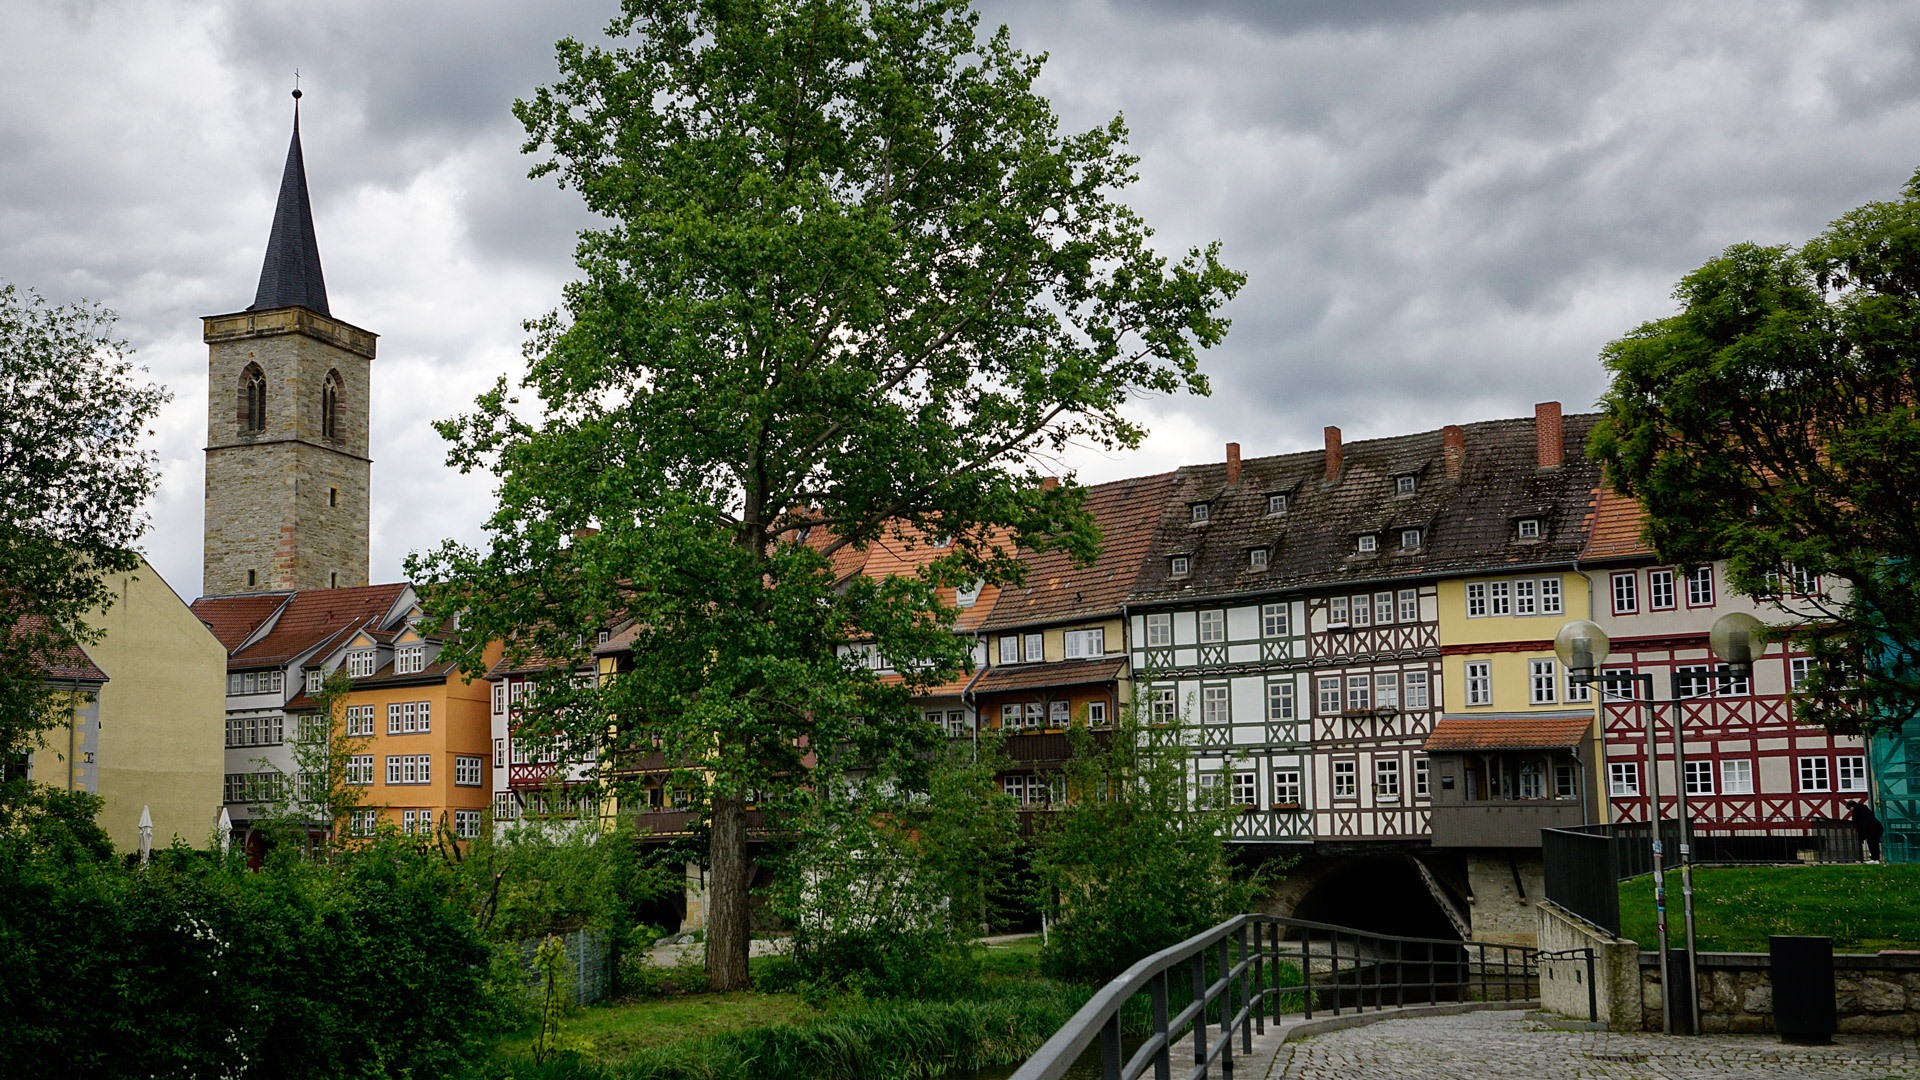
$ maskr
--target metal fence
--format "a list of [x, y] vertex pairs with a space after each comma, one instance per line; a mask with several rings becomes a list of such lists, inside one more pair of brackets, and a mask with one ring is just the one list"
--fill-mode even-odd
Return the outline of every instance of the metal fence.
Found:
[[[577, 1006], [601, 1000], [610, 994], [612, 987], [612, 959], [609, 939], [603, 931], [591, 928], [584, 928], [570, 933], [559, 935], [564, 944], [570, 969], [573, 1003]], [[535, 962], [535, 954], [546, 938], [522, 940], [515, 945], [523, 971], [523, 984], [531, 995], [537, 998], [544, 993], [544, 977]]]
[[[1141, 960], [1102, 988], [1039, 1051], [1013, 1074], [1012, 1080], [1058, 1080], [1097, 1042], [1104, 1080], [1137, 1080], [1151, 1071], [1157, 1080], [1172, 1080], [1174, 1043], [1191, 1033], [1191, 1065], [1183, 1058], [1180, 1075], [1197, 1080], [1218, 1065], [1221, 1077], [1233, 1078], [1235, 1054], [1251, 1054], [1253, 1037], [1287, 1014], [1345, 1013], [1444, 1002], [1536, 1000], [1539, 974], [1531, 948], [1454, 940], [1390, 936], [1301, 920], [1247, 913]], [[1130, 1056], [1123, 1055], [1122, 1012], [1137, 995], [1147, 998], [1147, 1036]]]

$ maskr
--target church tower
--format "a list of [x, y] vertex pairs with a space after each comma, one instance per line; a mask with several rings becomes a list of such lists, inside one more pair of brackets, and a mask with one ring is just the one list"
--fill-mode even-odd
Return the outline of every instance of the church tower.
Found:
[[315, 237], [299, 132], [297, 89], [293, 131], [254, 303], [242, 312], [203, 318], [204, 339], [210, 349], [202, 594], [214, 596], [258, 591], [361, 586], [369, 583], [369, 390], [376, 335], [331, 317]]

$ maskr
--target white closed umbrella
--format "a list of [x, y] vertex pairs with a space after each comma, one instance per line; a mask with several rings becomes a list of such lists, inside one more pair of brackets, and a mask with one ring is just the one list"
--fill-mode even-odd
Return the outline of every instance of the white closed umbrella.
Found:
[[140, 861], [143, 866], [148, 864], [152, 845], [153, 829], [153, 824], [149, 806], [143, 806], [138, 825], [140, 837], [139, 841]]
[[220, 849], [223, 856], [227, 855], [230, 847], [233, 825], [228, 809], [223, 805], [220, 810], [217, 828]]

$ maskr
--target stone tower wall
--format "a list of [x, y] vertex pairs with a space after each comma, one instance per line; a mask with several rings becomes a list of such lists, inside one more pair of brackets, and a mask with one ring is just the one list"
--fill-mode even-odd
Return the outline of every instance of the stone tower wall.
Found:
[[[376, 336], [301, 307], [206, 318], [205, 337], [210, 352], [203, 584], [204, 595], [225, 595], [247, 591], [361, 586], [368, 583], [370, 536], [369, 483], [370, 368]], [[267, 383], [267, 417], [264, 431], [244, 432], [242, 374], [250, 363], [260, 366]], [[335, 439], [322, 433], [321, 392], [329, 371], [341, 377]]]

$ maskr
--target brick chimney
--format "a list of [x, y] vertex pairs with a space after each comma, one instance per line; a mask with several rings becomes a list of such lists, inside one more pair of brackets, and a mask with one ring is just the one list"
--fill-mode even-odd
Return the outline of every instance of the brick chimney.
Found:
[[1448, 480], [1458, 480], [1462, 473], [1465, 451], [1464, 431], [1457, 425], [1447, 425], [1442, 429], [1444, 470]]
[[1535, 422], [1537, 449], [1537, 466], [1541, 469], [1559, 468], [1563, 463], [1563, 428], [1561, 406], [1558, 401], [1536, 403]]
[[1325, 481], [1330, 484], [1337, 482], [1342, 468], [1342, 452], [1341, 429], [1336, 426], [1326, 426], [1324, 430], [1325, 444]]
[[1050, 491], [1056, 489], [1060, 482], [1057, 476], [1042, 477], [1039, 488], [1043, 491]]
[[1238, 485], [1241, 471], [1241, 447], [1237, 442], [1227, 442], [1226, 447], [1226, 482], [1228, 486]]

